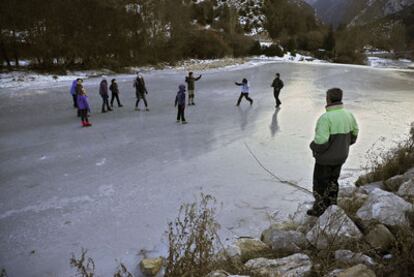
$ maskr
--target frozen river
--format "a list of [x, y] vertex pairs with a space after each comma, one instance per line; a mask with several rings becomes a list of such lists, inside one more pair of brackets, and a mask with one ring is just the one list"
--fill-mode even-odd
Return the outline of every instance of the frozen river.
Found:
[[[144, 248], [152, 256], [166, 253], [165, 233], [167, 222], [174, 218], [181, 203], [194, 201], [202, 192], [214, 195], [218, 202], [218, 221], [222, 224], [221, 233], [223, 239], [249, 235], [257, 238], [269, 222], [269, 215], [277, 214], [276, 219], [285, 219], [301, 202], [312, 200], [310, 195], [275, 180], [259, 166], [247, 149], [246, 144], [267, 168], [282, 179], [297, 182], [300, 186], [310, 189], [313, 161], [308, 145], [312, 139], [314, 126], [318, 116], [324, 112], [325, 92], [330, 86], [344, 89], [344, 103], [355, 115], [360, 125], [360, 137], [343, 169], [341, 181], [344, 185], [353, 181], [366, 163], [366, 152], [376, 143], [390, 145], [407, 135], [410, 122], [414, 121], [414, 73], [347, 66], [282, 63], [269, 63], [202, 72], [202, 79], [196, 83], [196, 105], [186, 108], [187, 126], [175, 123], [176, 110], [173, 105], [178, 84], [183, 81], [185, 72], [172, 70], [145, 72], [149, 94], [150, 112], [134, 111], [135, 94], [132, 87], [133, 76], [117, 76], [124, 108], [115, 108], [114, 112], [101, 114], [97, 91], [99, 79], [91, 79], [84, 82], [92, 105], [92, 128], [82, 129], [72, 107], [67, 84], [51, 88], [3, 89], [0, 94], [0, 268], [5, 267], [10, 276], [72, 276], [74, 272], [68, 264], [71, 253], [79, 253], [82, 247], [89, 249], [89, 253], [95, 260], [99, 276], [111, 276], [118, 262], [123, 261], [134, 273], [139, 259], [138, 252]], [[244, 77], [250, 81], [254, 103], [251, 108], [246, 101], [235, 107], [240, 88], [233, 84]], [[276, 72], [280, 72], [286, 86], [281, 92], [282, 108], [276, 112], [270, 84]]]

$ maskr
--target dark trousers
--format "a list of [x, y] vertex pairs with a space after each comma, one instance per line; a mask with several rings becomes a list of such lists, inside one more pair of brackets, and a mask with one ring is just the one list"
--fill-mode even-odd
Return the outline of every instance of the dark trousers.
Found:
[[89, 122], [88, 119], [88, 110], [86, 109], [81, 109], [83, 110], [79, 110], [80, 115], [82, 123], [83, 122]]
[[249, 93], [241, 93], [239, 98], [237, 102], [237, 106], [239, 106], [241, 101], [244, 96], [250, 103], [251, 105], [253, 102], [253, 100], [249, 97]]
[[338, 185], [338, 179], [340, 175], [342, 164], [336, 165], [322, 165], [315, 163], [314, 171], [313, 176], [313, 193], [315, 200], [313, 207], [313, 209], [321, 213], [327, 209], [331, 205], [337, 205]]
[[137, 94], [137, 98], [135, 107], [138, 108], [139, 103], [140, 99], [143, 99], [145, 106], [146, 107], [148, 107], [148, 104], [144, 93], [139, 93], [141, 94]]
[[72, 95], [73, 99], [73, 104], [74, 108], [77, 108], [77, 95], [75, 94], [76, 95]]
[[111, 107], [110, 109], [108, 99], [109, 97], [107, 96], [103, 96], [102, 99], [103, 100], [102, 105], [102, 112], [105, 112], [105, 105], [107, 108], [107, 110], [111, 110]]
[[186, 105], [178, 105], [177, 120], [178, 121], [182, 120], [180, 121], [184, 122], [186, 121], [185, 118], [184, 114], [185, 106]]
[[276, 102], [276, 106], [280, 106], [281, 104], [281, 102], [279, 98], [280, 90], [281, 89], [274, 89], [274, 97]]
[[113, 105], [113, 103], [116, 98], [118, 105], [118, 106], [122, 106], [120, 102], [119, 96], [118, 93], [112, 93], [111, 97], [111, 101], [110, 102], [112, 107]]

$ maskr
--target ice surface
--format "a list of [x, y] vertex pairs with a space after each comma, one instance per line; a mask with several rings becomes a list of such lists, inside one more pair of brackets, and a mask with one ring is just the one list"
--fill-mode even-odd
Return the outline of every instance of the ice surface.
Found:
[[[274, 62], [263, 64], [259, 62], [255, 65], [241, 66], [200, 72], [203, 76], [196, 84], [196, 105], [186, 108], [187, 125], [176, 124], [174, 102], [178, 84], [183, 83], [186, 72], [182, 70], [163, 70], [144, 73], [148, 87], [150, 112], [134, 112], [135, 94], [132, 87], [133, 75], [114, 76], [118, 79], [123, 108], [114, 107], [114, 112], [101, 114], [98, 92], [99, 77], [84, 81], [92, 105], [91, 128], [82, 128], [73, 108], [69, 91], [71, 80], [62, 86], [3, 89], [0, 94], [0, 268], [5, 267], [10, 276], [73, 276], [68, 260], [72, 252], [78, 253], [83, 246], [95, 260], [99, 276], [111, 276], [117, 264], [115, 260], [123, 262], [136, 273], [140, 249], [147, 249], [152, 256], [164, 254], [166, 248], [164, 232], [168, 222], [174, 218], [181, 203], [194, 201], [201, 192], [213, 194], [219, 202], [218, 219], [222, 226], [221, 233], [223, 241], [238, 236], [258, 236], [269, 223], [269, 218], [276, 210], [280, 220], [295, 211], [298, 204], [313, 199], [308, 194], [276, 181], [257, 164], [246, 148], [245, 142], [265, 166], [281, 179], [293, 181], [310, 190], [313, 161], [308, 145], [312, 138], [316, 120], [324, 110], [324, 92], [331, 87], [342, 87], [345, 92], [344, 102], [360, 122], [361, 131], [357, 144], [352, 148], [349, 160], [344, 166], [342, 183], [352, 182], [360, 172], [360, 166], [366, 163], [366, 151], [382, 137], [388, 138], [380, 143], [387, 145], [396, 139], [404, 137], [413, 118], [414, 94], [413, 74], [409, 72], [373, 69], [362, 67]], [[245, 77], [250, 81], [254, 103], [251, 108], [246, 101], [238, 108], [235, 103], [239, 95], [239, 88], [233, 84]], [[285, 85], [281, 93], [282, 108], [276, 112], [270, 84], [276, 72], [280, 72]]]

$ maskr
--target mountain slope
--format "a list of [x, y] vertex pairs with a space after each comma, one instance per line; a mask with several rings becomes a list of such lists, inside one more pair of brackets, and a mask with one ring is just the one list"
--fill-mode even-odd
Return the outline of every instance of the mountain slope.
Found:
[[314, 7], [318, 16], [326, 23], [336, 26], [340, 24], [344, 24], [359, 25], [368, 23], [379, 19], [389, 15], [397, 13], [414, 4], [414, 0], [315, 0], [317, 1], [308, 0], [310, 4]]

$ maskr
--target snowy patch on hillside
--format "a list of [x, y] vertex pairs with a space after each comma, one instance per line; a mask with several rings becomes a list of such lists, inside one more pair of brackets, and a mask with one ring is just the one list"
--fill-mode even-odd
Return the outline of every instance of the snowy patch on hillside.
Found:
[[379, 68], [390, 68], [409, 69], [413, 69], [414, 67], [413, 61], [406, 59], [399, 59], [397, 60], [385, 58], [375, 57], [368, 57], [367, 60], [367, 64], [372, 67]]

